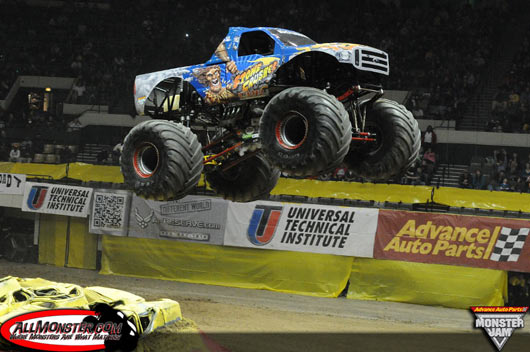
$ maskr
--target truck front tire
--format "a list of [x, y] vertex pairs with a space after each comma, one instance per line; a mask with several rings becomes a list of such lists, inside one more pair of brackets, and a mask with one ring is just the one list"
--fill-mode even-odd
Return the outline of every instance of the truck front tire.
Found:
[[201, 145], [190, 129], [184, 125], [164, 120], [149, 120], [139, 124], [133, 128], [125, 138], [120, 163], [125, 184], [138, 195], [147, 199], [164, 200], [178, 199], [183, 197], [197, 185], [203, 169], [203, 154], [201, 150]]
[[260, 121], [260, 135], [263, 151], [273, 165], [292, 176], [312, 176], [331, 171], [340, 165], [348, 151], [352, 135], [351, 124], [348, 114], [343, 106], [335, 97], [319, 89], [307, 87], [296, 87], [286, 89], [274, 96], [266, 107]]

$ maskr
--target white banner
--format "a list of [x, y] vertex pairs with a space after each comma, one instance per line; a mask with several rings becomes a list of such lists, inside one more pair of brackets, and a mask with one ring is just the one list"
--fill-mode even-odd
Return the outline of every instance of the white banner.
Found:
[[22, 204], [22, 211], [53, 214], [78, 217], [87, 217], [89, 209], [92, 192], [92, 188], [81, 187], [56, 184], [38, 183], [27, 182], [25, 185], [24, 196]]
[[24, 194], [24, 186], [26, 179], [26, 175], [22, 174], [18, 174], [0, 173], [0, 194]]
[[93, 194], [92, 208], [90, 217], [89, 228], [89, 232], [95, 234], [105, 234], [121, 236], [127, 235], [129, 211], [131, 192], [123, 190], [94, 189]]
[[367, 257], [372, 258], [378, 218], [379, 209], [328, 206], [307, 204], [299, 204], [259, 201], [248, 203], [230, 203], [228, 208], [227, 225], [224, 244], [234, 246], [331, 254], [347, 256]]

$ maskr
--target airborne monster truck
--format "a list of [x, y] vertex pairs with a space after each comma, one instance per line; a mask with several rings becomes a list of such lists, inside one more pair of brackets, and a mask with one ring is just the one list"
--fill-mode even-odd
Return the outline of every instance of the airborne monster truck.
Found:
[[135, 126], [125, 138], [121, 161], [121, 167], [126, 184], [140, 196], [160, 200], [177, 199], [186, 195], [198, 182], [203, 171], [210, 186], [222, 197], [235, 201], [251, 201], [267, 195], [275, 185], [281, 171], [298, 176], [311, 176], [329, 172], [344, 161], [357, 175], [373, 180], [383, 180], [403, 172], [411, 165], [419, 153], [420, 133], [417, 123], [410, 112], [396, 102], [381, 98], [383, 91], [378, 82], [381, 75], [389, 75], [388, 55], [383, 51], [362, 45], [341, 43], [318, 44], [302, 34], [285, 29], [261, 27], [257, 28], [232, 27], [211, 58], [204, 64], [160, 71], [137, 76], [135, 82], [135, 107], [140, 116], [146, 114], [155, 118]]

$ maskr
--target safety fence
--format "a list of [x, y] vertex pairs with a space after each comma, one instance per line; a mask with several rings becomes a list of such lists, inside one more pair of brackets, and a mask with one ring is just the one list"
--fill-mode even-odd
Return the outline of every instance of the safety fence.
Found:
[[[101, 263], [101, 273], [137, 276], [201, 283], [270, 290], [335, 298], [344, 291], [348, 282], [347, 297], [439, 305], [464, 308], [474, 304], [503, 304], [507, 288], [507, 271], [530, 272], [528, 236], [530, 220], [367, 208], [265, 201], [234, 203], [217, 198], [202, 196], [189, 196], [177, 201], [161, 202], [143, 199], [126, 190], [104, 189], [22, 180], [15, 187], [13, 182], [4, 187], [19, 197], [19, 207], [24, 213], [36, 213], [40, 263], [94, 269]], [[11, 180], [22, 175], [11, 175]]]
[[45, 183], [24, 182], [21, 211], [85, 218], [90, 214], [89, 233], [132, 237], [183, 241], [239, 247], [339, 255], [344, 256], [456, 265], [525, 272], [530, 272], [530, 251], [529, 238], [530, 220], [377, 209], [263, 201], [236, 203], [221, 199], [198, 196], [188, 196], [180, 200], [164, 202], [144, 199], [124, 190], [104, 189]]

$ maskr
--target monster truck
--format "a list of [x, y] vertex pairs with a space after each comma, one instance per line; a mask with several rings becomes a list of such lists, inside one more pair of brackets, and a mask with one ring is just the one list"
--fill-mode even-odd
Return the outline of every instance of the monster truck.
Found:
[[388, 53], [365, 45], [341, 43], [318, 44], [302, 34], [285, 29], [262, 27], [254, 28], [232, 27], [207, 63], [139, 75], [135, 80], [134, 92], [136, 112], [153, 118], [135, 126], [125, 138], [120, 162], [125, 183], [139, 195], [149, 199], [166, 200], [182, 198], [196, 186], [203, 171], [208, 185], [223, 197], [235, 201], [252, 201], [269, 194], [282, 172], [295, 176], [315, 176], [334, 169], [343, 162], [358, 175], [368, 180], [384, 180], [404, 172], [418, 156], [420, 145], [420, 132], [416, 121], [408, 110], [396, 102], [382, 98], [383, 92], [379, 78], [389, 74]]

